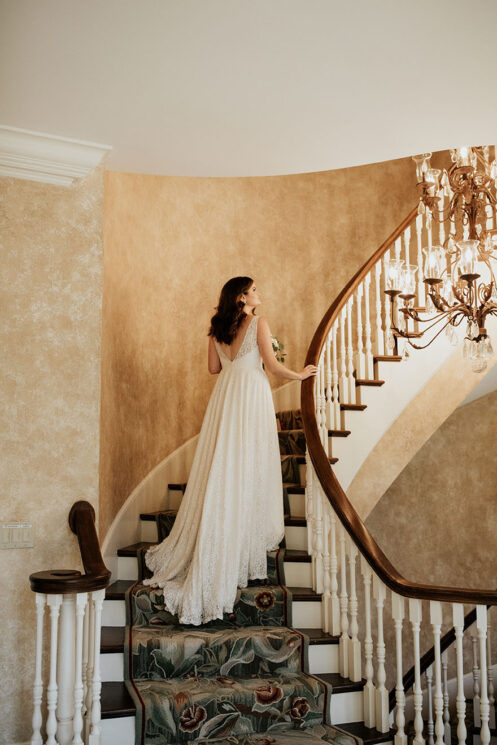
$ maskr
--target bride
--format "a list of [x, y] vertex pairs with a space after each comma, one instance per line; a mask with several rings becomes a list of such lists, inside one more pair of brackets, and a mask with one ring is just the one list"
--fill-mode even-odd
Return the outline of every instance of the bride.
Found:
[[266, 320], [255, 315], [255, 310], [262, 302], [253, 280], [248, 277], [234, 277], [222, 287], [217, 311], [212, 318], [209, 332], [208, 367], [210, 373], [219, 374], [206, 409], [186, 489], [171, 532], [162, 543], [149, 549], [145, 556], [146, 564], [154, 575], [143, 584], [162, 587], [165, 607], [184, 624], [200, 625], [232, 611], [238, 587], [247, 587], [248, 580], [267, 578], [267, 552], [276, 549], [284, 535], [281, 465], [275, 413], [269, 381], [262, 366], [271, 373], [288, 380], [302, 380], [316, 374], [317, 367], [309, 365], [300, 372], [291, 371], [275, 359], [269, 326]]

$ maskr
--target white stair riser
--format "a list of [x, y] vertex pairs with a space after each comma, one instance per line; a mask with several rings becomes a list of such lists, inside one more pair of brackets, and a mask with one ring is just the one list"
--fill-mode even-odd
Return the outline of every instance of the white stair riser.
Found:
[[344, 723], [359, 722], [363, 721], [363, 691], [351, 691], [353, 692], [336, 693], [332, 693], [330, 703], [330, 717], [331, 723]]
[[115, 626], [124, 627], [126, 624], [125, 600], [104, 600], [102, 612], [102, 626]]
[[[363, 415], [363, 411], [353, 410], [349, 410], [345, 411], [341, 411], [341, 429], [353, 431], [357, 428], [361, 426], [361, 415]], [[334, 454], [334, 457], [339, 457], [339, 456]]]
[[[292, 600], [293, 626], [299, 628], [322, 628], [322, 605], [320, 600], [316, 601], [298, 601]], [[121, 627], [126, 625], [125, 610], [125, 604], [124, 600], [105, 600], [103, 604], [102, 621], [102, 626], [119, 626]]]
[[292, 625], [297, 628], [322, 628], [322, 604], [320, 600], [316, 601], [298, 601], [292, 600]]
[[100, 723], [101, 735], [101, 745], [135, 745], [135, 716], [130, 717], [126, 717], [102, 719]]
[[356, 388], [356, 403], [368, 406], [374, 400], [378, 393], [379, 386], [360, 386]]
[[286, 546], [288, 549], [303, 550], [307, 551], [307, 526], [286, 526], [285, 529]]
[[[363, 699], [362, 692], [333, 693], [330, 698], [330, 719], [332, 723], [344, 723], [362, 721]], [[101, 745], [135, 745], [135, 716], [131, 717], [102, 719], [101, 723]], [[388, 740], [384, 745], [391, 745], [392, 741]]]
[[290, 508], [290, 514], [293, 516], [305, 516], [305, 494], [300, 494], [288, 492], [288, 496]]
[[[287, 548], [292, 549], [307, 550], [307, 528], [304, 526], [285, 526], [285, 533]], [[157, 533], [157, 527], [155, 521], [145, 520], [140, 520], [140, 540], [146, 542], [157, 542], [158, 538]], [[127, 557], [118, 557], [122, 559]], [[119, 575], [120, 579], [124, 578]], [[300, 516], [303, 516], [303, 512]]]
[[284, 562], [284, 569], [286, 584], [290, 587], [303, 587], [310, 588], [312, 585], [312, 564], [309, 562]]
[[309, 672], [313, 674], [330, 673], [339, 673], [339, 644], [317, 644], [315, 645], [309, 645], [308, 655], [309, 661]]
[[[299, 587], [311, 587], [312, 581], [312, 567], [310, 562], [284, 562], [285, 579], [288, 586]], [[136, 581], [138, 578], [138, 566], [136, 557], [118, 557], [118, 579], [123, 580]]]
[[[309, 668], [308, 672], [312, 674], [331, 673], [339, 673], [338, 644], [316, 644], [309, 646]], [[115, 652], [113, 653], [106, 653], [101, 655], [101, 676], [103, 682], [124, 681], [124, 661], [122, 652]]]
[[113, 653], [107, 653], [101, 654], [100, 661], [101, 659], [101, 677], [103, 682], [122, 681], [124, 680], [124, 656], [122, 652], [115, 652]]

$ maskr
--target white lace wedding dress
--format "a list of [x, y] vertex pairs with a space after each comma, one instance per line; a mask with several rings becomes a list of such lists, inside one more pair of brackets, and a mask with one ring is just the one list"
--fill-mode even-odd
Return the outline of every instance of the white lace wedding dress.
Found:
[[223, 613], [232, 611], [238, 587], [246, 587], [248, 579], [267, 578], [267, 551], [275, 549], [284, 535], [281, 465], [275, 413], [269, 381], [264, 371], [257, 341], [257, 315], [250, 321], [240, 348], [232, 362], [223, 351], [219, 343], [215, 342], [222, 366], [207, 407], [186, 489], [170, 535], [160, 544], [146, 552], [146, 563], [154, 575], [143, 584], [163, 587], [165, 607], [172, 613], [178, 615], [180, 623], [198, 625], [223, 617]]

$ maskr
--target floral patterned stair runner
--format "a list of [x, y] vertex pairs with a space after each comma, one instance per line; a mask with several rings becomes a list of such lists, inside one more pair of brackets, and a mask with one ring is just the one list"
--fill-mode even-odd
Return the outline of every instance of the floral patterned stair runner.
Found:
[[[136, 706], [136, 745], [161, 745], [192, 742], [222, 745], [315, 745], [322, 743], [341, 745], [357, 745], [358, 739], [325, 723], [329, 706], [330, 687], [320, 679], [307, 673], [308, 637], [291, 627], [291, 594], [284, 584], [284, 548], [268, 554], [268, 584], [253, 584], [239, 590], [233, 612], [203, 626], [183, 626], [164, 608], [162, 590], [142, 585], [140, 580], [147, 576], [143, 549], [138, 552], [139, 581], [126, 592], [125, 681]], [[280, 449], [291, 456], [306, 450], [300, 432], [286, 437], [280, 432]], [[163, 512], [156, 516], [160, 540], [167, 535], [174, 521], [174, 512]], [[299, 412], [284, 412], [289, 424], [297, 423]], [[282, 469], [288, 468], [289, 459], [282, 459]]]

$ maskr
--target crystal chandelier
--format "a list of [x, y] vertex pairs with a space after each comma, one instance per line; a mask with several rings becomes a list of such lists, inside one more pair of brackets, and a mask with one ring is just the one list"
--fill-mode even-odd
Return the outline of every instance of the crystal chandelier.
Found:
[[[497, 261], [497, 232], [496, 211], [497, 166], [495, 147], [491, 158], [490, 147], [464, 147], [451, 151], [452, 164], [448, 170], [433, 169], [430, 164], [431, 153], [414, 156], [420, 199], [418, 213], [424, 216], [429, 229], [429, 244], [424, 250], [423, 281], [426, 287], [426, 303], [424, 308], [414, 308], [417, 266], [398, 260], [387, 262], [385, 292], [391, 297], [391, 329], [399, 337], [405, 339], [405, 356], [408, 356], [407, 343], [416, 349], [427, 348], [444, 329], [453, 345], [458, 345], [458, 337], [455, 330], [462, 322], [466, 322], [466, 333], [463, 345], [463, 356], [471, 360], [472, 370], [482, 373], [493, 353], [492, 345], [485, 326], [486, 316], [497, 315], [497, 289], [492, 261]], [[438, 223], [438, 246], [431, 243], [431, 223]], [[425, 344], [418, 343], [431, 336]]]

